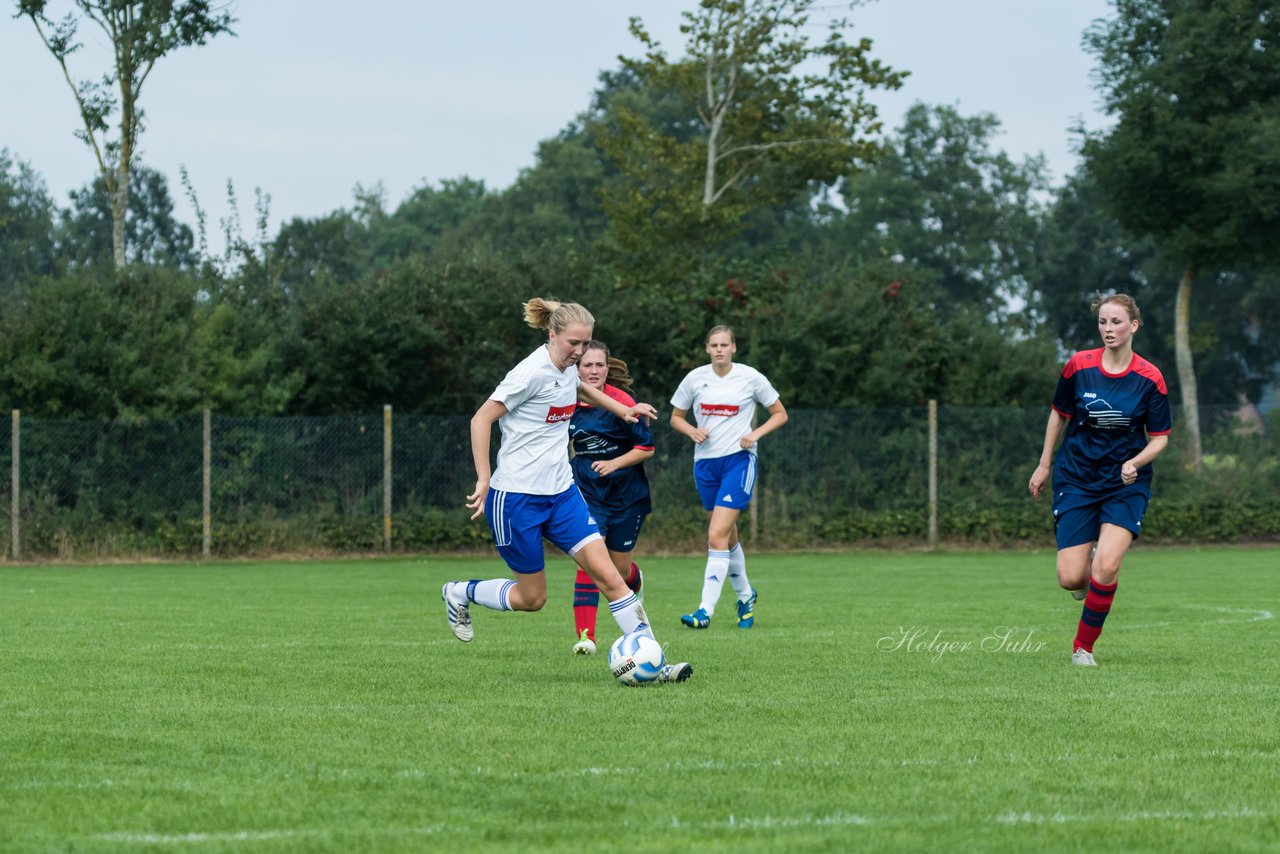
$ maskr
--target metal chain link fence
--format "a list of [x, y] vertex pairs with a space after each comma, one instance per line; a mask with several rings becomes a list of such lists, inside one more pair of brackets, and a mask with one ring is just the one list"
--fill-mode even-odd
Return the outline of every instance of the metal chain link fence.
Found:
[[[487, 526], [469, 520], [463, 501], [474, 486], [467, 417], [386, 414], [266, 418], [220, 417], [188, 417], [134, 424], [3, 418], [0, 428], [0, 541], [7, 559], [91, 559], [119, 556], [220, 556], [316, 552], [455, 551], [490, 547]], [[930, 502], [930, 438], [928, 408], [793, 411], [788, 425], [762, 441], [756, 499], [739, 524], [745, 538], [770, 547], [806, 547], [866, 543], [971, 543], [1023, 543], [1052, 547], [1049, 502], [1030, 502], [1025, 485], [1040, 453], [1047, 409], [939, 406], [937, 410], [936, 502]], [[1235, 421], [1233, 410], [1204, 408], [1201, 413], [1206, 466], [1199, 475], [1185, 470], [1176, 418], [1173, 446], [1157, 463], [1155, 497], [1144, 528], [1150, 540], [1235, 540], [1280, 538], [1280, 450], [1270, 431]], [[660, 423], [655, 457], [646, 464], [656, 507], [642, 535], [649, 551], [703, 549], [706, 519], [692, 485], [692, 444]]]

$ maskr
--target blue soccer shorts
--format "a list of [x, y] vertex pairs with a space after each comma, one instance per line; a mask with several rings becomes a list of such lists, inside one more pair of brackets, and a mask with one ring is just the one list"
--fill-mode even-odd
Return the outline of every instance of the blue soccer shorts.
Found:
[[598, 529], [578, 488], [573, 486], [558, 495], [538, 495], [500, 491], [490, 488], [486, 496], [485, 513], [498, 551], [512, 571], [521, 574], [530, 574], [542, 571], [545, 567], [543, 539], [547, 539], [571, 557], [587, 543], [600, 538]]
[[753, 495], [756, 477], [756, 454], [744, 450], [727, 456], [694, 461], [695, 484], [705, 510], [711, 511], [717, 505], [745, 511]]
[[1130, 531], [1135, 540], [1140, 536], [1142, 521], [1150, 499], [1149, 485], [1141, 484], [1121, 491], [1100, 496], [1055, 491], [1053, 505], [1057, 546], [1059, 550], [1097, 541], [1102, 523], [1110, 523]]
[[633, 551], [645, 519], [645, 514], [632, 512], [626, 513], [611, 513], [596, 505], [589, 504], [590, 512], [609, 551], [623, 553]]

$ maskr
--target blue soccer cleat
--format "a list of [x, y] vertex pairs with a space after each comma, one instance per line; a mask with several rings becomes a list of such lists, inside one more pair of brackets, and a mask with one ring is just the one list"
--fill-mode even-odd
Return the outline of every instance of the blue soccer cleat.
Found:
[[711, 618], [707, 613], [705, 609], [700, 607], [692, 613], [681, 616], [680, 620], [685, 626], [696, 629], [703, 629], [709, 626]]
[[754, 623], [754, 606], [758, 597], [757, 591], [753, 588], [749, 598], [746, 602], [741, 601], [737, 602], [738, 626], [741, 629], [750, 629]]

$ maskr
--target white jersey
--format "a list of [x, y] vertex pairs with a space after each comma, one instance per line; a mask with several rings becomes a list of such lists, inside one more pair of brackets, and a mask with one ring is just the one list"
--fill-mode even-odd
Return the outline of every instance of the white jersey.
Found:
[[[741, 451], [740, 439], [751, 432], [757, 402], [766, 407], [777, 402], [781, 397], [762, 373], [744, 364], [732, 363], [729, 372], [721, 378], [710, 364], [694, 369], [682, 380], [671, 401], [672, 407], [692, 412], [696, 426], [708, 430], [708, 439], [694, 447], [694, 460], [711, 459], [730, 455]], [[756, 453], [756, 445], [749, 452]]]
[[570, 421], [577, 405], [577, 392], [580, 382], [576, 365], [571, 365], [562, 371], [554, 366], [546, 345], [534, 351], [510, 371], [488, 398], [505, 406], [508, 412], [499, 421], [502, 439], [490, 485], [494, 490], [539, 495], [556, 495], [568, 489], [574, 483], [568, 455]]

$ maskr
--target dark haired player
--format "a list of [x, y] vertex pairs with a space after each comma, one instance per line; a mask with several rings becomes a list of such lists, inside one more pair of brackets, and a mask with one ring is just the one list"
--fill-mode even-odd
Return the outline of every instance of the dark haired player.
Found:
[[[609, 556], [629, 589], [642, 598], [643, 574], [631, 558], [645, 517], [651, 512], [650, 491], [643, 464], [655, 454], [652, 432], [645, 418], [628, 423], [609, 411], [580, 401], [570, 421], [570, 438], [574, 452], [571, 462], [576, 482], [606, 544]], [[636, 405], [629, 392], [632, 382], [626, 363], [611, 356], [605, 343], [592, 339], [577, 366], [582, 384], [594, 387], [626, 408]], [[581, 655], [595, 654], [595, 629], [600, 589], [580, 565], [575, 576], [573, 605], [576, 643], [572, 652]]]

